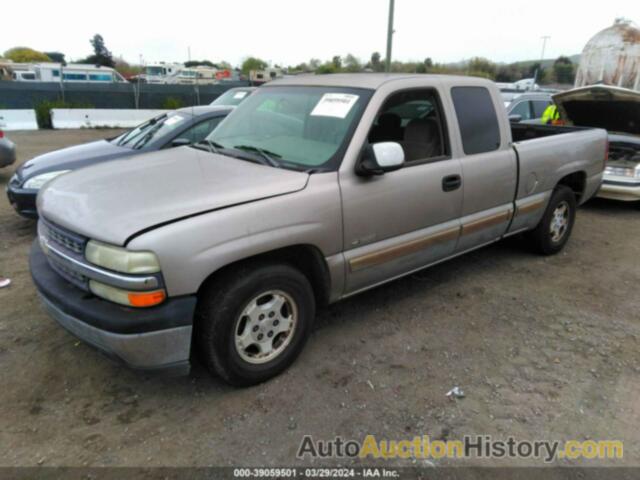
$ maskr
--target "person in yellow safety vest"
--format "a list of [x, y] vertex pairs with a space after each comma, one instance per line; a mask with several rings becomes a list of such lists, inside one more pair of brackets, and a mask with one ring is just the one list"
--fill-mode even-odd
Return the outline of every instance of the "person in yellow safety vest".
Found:
[[541, 120], [543, 124], [552, 125], [556, 125], [561, 123], [560, 118], [560, 114], [558, 110], [556, 105], [550, 104], [543, 113]]

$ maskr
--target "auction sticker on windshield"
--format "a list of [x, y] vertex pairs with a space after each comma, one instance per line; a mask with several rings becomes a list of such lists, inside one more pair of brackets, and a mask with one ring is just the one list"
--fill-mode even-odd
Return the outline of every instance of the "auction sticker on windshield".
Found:
[[348, 114], [353, 106], [358, 101], [359, 95], [336, 93], [325, 93], [310, 114], [313, 116], [322, 116], [335, 117], [344, 119]]
[[170, 126], [175, 124], [178, 123], [183, 120], [183, 117], [182, 117], [178, 115], [175, 115], [170, 117], [165, 121], [165, 125]]
[[247, 94], [249, 92], [241, 91], [240, 92], [236, 92], [233, 97], [235, 99], [240, 99], [244, 98]]

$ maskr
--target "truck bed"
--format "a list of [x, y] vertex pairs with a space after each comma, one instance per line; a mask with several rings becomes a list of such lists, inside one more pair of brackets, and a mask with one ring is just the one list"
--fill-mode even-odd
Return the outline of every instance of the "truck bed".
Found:
[[520, 142], [532, 139], [573, 132], [588, 130], [590, 127], [561, 126], [540, 124], [541, 123], [511, 123], [511, 128], [512, 138], [514, 142]]
[[606, 131], [589, 127], [559, 126], [520, 123], [511, 125], [513, 144], [518, 160], [519, 180], [516, 200], [528, 197], [532, 191], [549, 192], [566, 176], [574, 174], [569, 182], [579, 196], [579, 204], [583, 203], [595, 194], [600, 185], [606, 156], [607, 140]]

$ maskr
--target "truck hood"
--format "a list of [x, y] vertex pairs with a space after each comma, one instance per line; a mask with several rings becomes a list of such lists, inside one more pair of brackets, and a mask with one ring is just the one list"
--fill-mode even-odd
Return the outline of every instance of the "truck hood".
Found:
[[640, 92], [622, 88], [604, 85], [595, 85], [571, 90], [555, 94], [552, 98], [560, 110], [562, 118], [569, 121], [571, 125], [601, 128], [605, 129], [611, 133], [618, 133], [634, 135], [640, 135]]
[[23, 180], [45, 173], [52, 171], [63, 170], [71, 170], [102, 161], [134, 154], [137, 152], [128, 148], [117, 146], [106, 140], [99, 140], [58, 150], [38, 156], [24, 163], [18, 170], [18, 176]]
[[306, 173], [265, 166], [188, 147], [180, 147], [145, 154], [126, 160], [118, 160], [97, 165], [58, 177], [43, 188], [38, 195], [38, 212], [47, 219], [78, 234], [116, 245], [125, 245], [129, 238], [142, 230], [146, 230], [187, 217], [223, 208], [293, 192], [304, 189], [310, 176]]

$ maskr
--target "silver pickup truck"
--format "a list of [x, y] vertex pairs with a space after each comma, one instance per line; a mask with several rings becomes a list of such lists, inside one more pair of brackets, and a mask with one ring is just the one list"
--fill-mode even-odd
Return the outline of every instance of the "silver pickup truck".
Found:
[[234, 385], [250, 385], [273, 377], [290, 365], [301, 351], [311, 331], [317, 307], [344, 298], [514, 234], [525, 232], [533, 248], [546, 255], [561, 251], [571, 233], [577, 206], [590, 198], [600, 187], [607, 151], [605, 130], [510, 124], [495, 84], [478, 78], [418, 75], [359, 74], [298, 77], [272, 82], [256, 91], [199, 144], [140, 155], [136, 161], [116, 161], [70, 173], [51, 182], [38, 194], [39, 234], [30, 254], [31, 273], [47, 310], [65, 329], [134, 368], [186, 371], [195, 352], [209, 369]]

